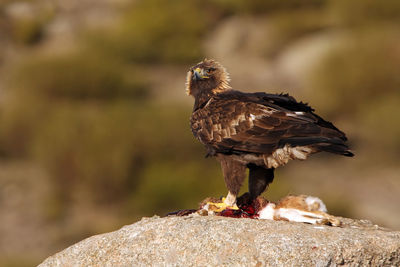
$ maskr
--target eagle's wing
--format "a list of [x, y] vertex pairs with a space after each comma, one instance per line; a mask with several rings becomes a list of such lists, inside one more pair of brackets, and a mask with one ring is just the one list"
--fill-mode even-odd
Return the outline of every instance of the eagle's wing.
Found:
[[[262, 98], [256, 94], [251, 94], [251, 97], [233, 95], [235, 96], [212, 97], [202, 108], [197, 110], [192, 114], [191, 123], [193, 133], [200, 141], [211, 148], [215, 151], [221, 153], [236, 153], [244, 152], [248, 153], [267, 154], [273, 153], [275, 149], [282, 147], [288, 144], [291, 146], [304, 146], [316, 144], [320, 146], [329, 148], [325, 151], [342, 154], [347, 148], [342, 137], [343, 133], [338, 130], [334, 127], [327, 127], [330, 123], [323, 120], [312, 112], [312, 109], [304, 104], [295, 102], [303, 108], [298, 108], [299, 111], [291, 110], [286, 107]], [[332, 145], [339, 146], [332, 149]], [[334, 149], [339, 151], [329, 151]]]

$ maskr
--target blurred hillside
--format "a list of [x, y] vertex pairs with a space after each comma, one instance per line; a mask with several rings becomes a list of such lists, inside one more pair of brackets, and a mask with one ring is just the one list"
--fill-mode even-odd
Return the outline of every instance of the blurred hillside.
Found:
[[328, 155], [316, 155], [304, 162], [292, 162], [277, 172], [275, 181], [265, 195], [273, 201], [290, 193], [316, 195], [323, 199], [332, 214], [368, 219], [385, 226], [400, 230], [400, 120], [400, 3], [396, 0], [379, 1], [369, 0], [300, 0], [278, 1], [205, 0], [199, 1], [136, 0], [60, 1], [42, 0], [10, 1], [0, 2], [0, 165], [0, 236], [0, 266], [28, 266], [39, 263], [45, 257], [87, 236], [116, 229], [141, 217], [194, 207], [205, 197], [226, 195], [226, 190], [218, 164], [214, 159], [204, 159], [205, 150], [191, 135], [189, 123], [193, 100], [184, 94], [186, 71], [205, 57], [217, 59], [229, 70], [234, 89], [250, 91], [286, 92], [312, 105], [318, 112], [347, 133], [356, 157], [351, 159]]

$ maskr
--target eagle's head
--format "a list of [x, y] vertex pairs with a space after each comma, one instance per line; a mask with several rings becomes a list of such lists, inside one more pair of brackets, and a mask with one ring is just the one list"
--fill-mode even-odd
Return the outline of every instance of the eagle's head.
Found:
[[226, 90], [231, 89], [229, 82], [229, 75], [223, 66], [219, 62], [212, 60], [206, 59], [201, 62], [197, 64], [190, 69], [187, 74], [186, 87], [187, 94], [196, 97], [202, 94], [210, 95], [217, 94]]

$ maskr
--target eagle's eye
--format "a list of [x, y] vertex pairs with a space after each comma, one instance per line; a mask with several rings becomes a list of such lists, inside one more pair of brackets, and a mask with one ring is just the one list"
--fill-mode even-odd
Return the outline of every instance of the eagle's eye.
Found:
[[213, 72], [217, 69], [215, 68], [211, 67], [205, 70], [207, 71], [205, 72], [209, 73]]

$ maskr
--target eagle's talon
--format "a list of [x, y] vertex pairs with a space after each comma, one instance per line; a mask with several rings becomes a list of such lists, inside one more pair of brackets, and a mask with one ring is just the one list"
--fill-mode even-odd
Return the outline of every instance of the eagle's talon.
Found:
[[239, 209], [237, 205], [235, 204], [231, 206], [226, 204], [225, 202], [225, 198], [222, 198], [222, 202], [207, 202], [206, 205], [209, 211], [217, 212], [221, 212], [224, 210], [228, 209], [237, 210]]

